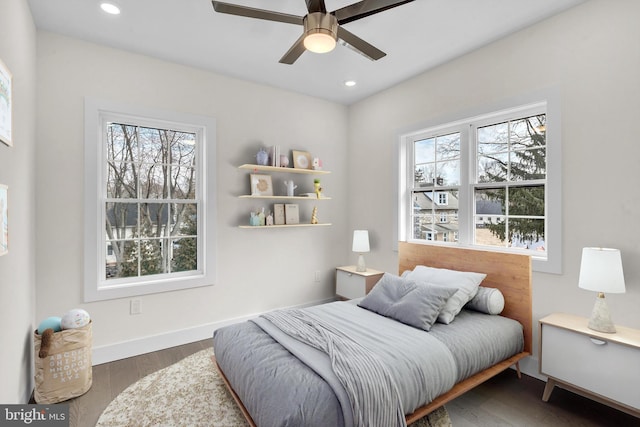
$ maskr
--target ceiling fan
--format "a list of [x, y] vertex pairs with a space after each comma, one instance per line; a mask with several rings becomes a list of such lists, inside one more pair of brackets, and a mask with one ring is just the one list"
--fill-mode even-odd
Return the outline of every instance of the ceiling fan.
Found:
[[372, 60], [377, 60], [385, 56], [385, 53], [343, 28], [343, 25], [415, 0], [363, 0], [336, 10], [332, 12], [327, 12], [324, 0], [305, 0], [308, 12], [306, 16], [299, 16], [216, 1], [212, 1], [213, 7], [216, 12], [286, 23], [302, 25], [305, 31], [278, 62], [286, 64], [293, 64], [306, 49], [318, 53], [324, 53], [333, 50], [338, 39], [344, 44]]

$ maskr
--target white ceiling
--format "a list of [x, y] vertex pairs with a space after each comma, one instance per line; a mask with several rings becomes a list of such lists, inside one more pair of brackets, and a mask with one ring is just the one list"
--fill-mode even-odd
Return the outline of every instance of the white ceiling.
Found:
[[[100, 0], [28, 0], [37, 28], [117, 48], [298, 92], [344, 104], [353, 103], [411, 77], [583, 2], [585, 0], [418, 0], [345, 25], [346, 29], [385, 52], [387, 56], [377, 61], [372, 61], [341, 45], [328, 54], [305, 53], [292, 65], [279, 64], [279, 60], [302, 33], [302, 26], [215, 13], [210, 0], [113, 0], [123, 10], [119, 16], [106, 15], [99, 7]], [[302, 16], [306, 14], [305, 0], [225, 0], [226, 2]], [[326, 0], [327, 11], [331, 11], [356, 2], [356, 0]], [[358, 84], [350, 89], [343, 82], [352, 79]]]

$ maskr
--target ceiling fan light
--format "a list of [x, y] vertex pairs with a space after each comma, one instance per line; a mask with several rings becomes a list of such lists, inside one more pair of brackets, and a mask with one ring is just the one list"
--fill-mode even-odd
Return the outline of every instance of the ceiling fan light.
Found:
[[104, 2], [100, 4], [101, 9], [105, 12], [112, 15], [116, 15], [120, 14], [120, 9], [116, 4], [107, 2]]
[[326, 53], [331, 51], [335, 48], [337, 39], [337, 29], [338, 25], [336, 17], [334, 15], [316, 12], [307, 15], [304, 19], [304, 23], [305, 37], [303, 43], [305, 48], [310, 51], [316, 53]]
[[309, 34], [305, 37], [304, 41], [304, 45], [306, 49], [312, 52], [317, 53], [326, 53], [331, 51], [335, 48], [336, 44], [336, 40], [330, 35], [320, 32], [317, 33]]

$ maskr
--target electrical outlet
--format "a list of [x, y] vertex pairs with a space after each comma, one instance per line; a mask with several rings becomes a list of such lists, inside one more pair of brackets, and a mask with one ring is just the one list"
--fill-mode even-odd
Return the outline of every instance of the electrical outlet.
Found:
[[315, 282], [320, 282], [321, 278], [321, 274], [320, 271], [315, 271], [315, 275], [314, 278]]
[[141, 304], [141, 300], [137, 299], [132, 299], [134, 300], [130, 300], [130, 314], [133, 315], [141, 314], [142, 312]]

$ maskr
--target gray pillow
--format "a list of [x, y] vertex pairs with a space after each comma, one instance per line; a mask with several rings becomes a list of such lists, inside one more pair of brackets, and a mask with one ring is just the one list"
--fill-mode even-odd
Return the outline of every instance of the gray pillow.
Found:
[[447, 301], [458, 289], [450, 288], [412, 281], [385, 272], [381, 279], [365, 298], [357, 305], [361, 307], [411, 326], [428, 331], [436, 320], [441, 309]]
[[428, 267], [419, 265], [414, 268], [405, 278], [420, 283], [427, 283], [440, 286], [457, 288], [457, 292], [450, 298], [442, 309], [437, 319], [439, 323], [449, 324], [461, 310], [465, 304], [473, 298], [476, 294], [479, 286], [486, 276], [486, 274], [473, 272], [466, 272], [444, 269]]
[[504, 297], [500, 290], [496, 288], [490, 288], [479, 286], [477, 294], [464, 306], [466, 307], [483, 313], [495, 315], [499, 314], [503, 311], [505, 303]]

